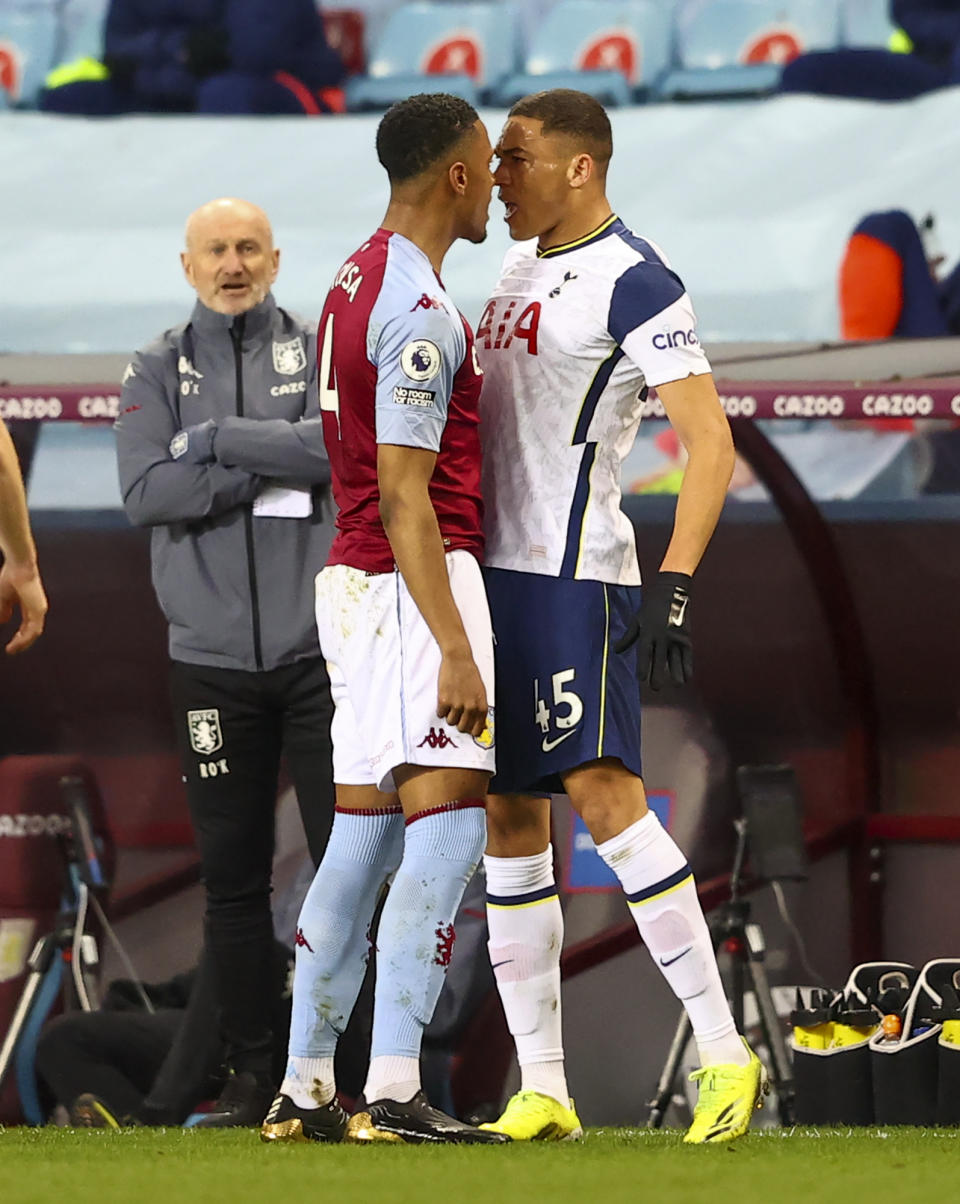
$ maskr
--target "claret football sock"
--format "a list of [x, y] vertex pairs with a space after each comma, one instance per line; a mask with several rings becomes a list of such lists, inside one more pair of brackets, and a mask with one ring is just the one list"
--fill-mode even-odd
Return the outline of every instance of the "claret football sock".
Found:
[[702, 913], [692, 873], [684, 855], [651, 811], [616, 836], [598, 845], [596, 849], [620, 880], [638, 930], [653, 959], [688, 1013], [704, 1066], [720, 1063], [746, 1065], [750, 1056], [737, 1034], [717, 965], [709, 929]]
[[419, 1088], [419, 1059], [423, 1030], [431, 1020], [455, 945], [454, 918], [466, 887], [482, 855], [486, 831], [483, 799], [460, 799], [411, 817], [406, 822], [403, 857], [381, 913], [377, 941], [377, 970], [371, 1050], [371, 1071], [363, 1094], [369, 1104], [380, 1098], [408, 1102]]
[[533, 856], [507, 858], [485, 855], [489, 952], [506, 1018], [515, 1042], [521, 1074], [521, 1090], [547, 1095], [568, 1107], [569, 1098], [564, 1065], [560, 997], [560, 956], [563, 940], [563, 918], [554, 877], [552, 846]]
[[328, 1102], [334, 1094], [333, 1061], [337, 1041], [347, 1024], [361, 986], [370, 952], [369, 930], [381, 888], [399, 859], [404, 820], [399, 806], [389, 811], [346, 811], [337, 809], [327, 849], [303, 903], [296, 938], [296, 970], [294, 980], [288, 1066], [280, 1091], [304, 1109]]

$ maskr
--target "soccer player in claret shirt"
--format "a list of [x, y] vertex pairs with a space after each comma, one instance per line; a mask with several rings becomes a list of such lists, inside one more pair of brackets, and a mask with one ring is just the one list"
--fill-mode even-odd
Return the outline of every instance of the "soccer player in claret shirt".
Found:
[[[699, 1100], [687, 1142], [726, 1141], [743, 1133], [764, 1087], [762, 1066], [736, 1032], [689, 865], [647, 804], [641, 777], [639, 677], [655, 688], [690, 678], [690, 602], [692, 578], [718, 520], [734, 461], [731, 434], [696, 334], [694, 312], [683, 285], [658, 247], [633, 232], [612, 211], [604, 190], [613, 141], [608, 116], [594, 99], [577, 91], [552, 90], [524, 98], [511, 109], [497, 147], [495, 179], [514, 241], [475, 336], [484, 378], [481, 406], [486, 547], [484, 575], [494, 624], [499, 709], [497, 767], [488, 802], [487, 890], [490, 954], [521, 1068], [521, 1089], [493, 1127], [517, 1139], [578, 1137], [580, 1129], [565, 1080], [559, 1002], [562, 916], [554, 882], [547, 791], [566, 793], [622, 886], [644, 943], [690, 1016], [702, 1063]], [[636, 435], [647, 387], [653, 385], [689, 456], [671, 540], [659, 570], [641, 590], [633, 531], [620, 506], [620, 466]]]
[[[329, 664], [335, 713], [332, 727], [337, 806], [330, 842], [299, 916], [288, 1067], [281, 1088], [260, 1132], [264, 1140], [502, 1142], [508, 1138], [464, 1124], [429, 1106], [421, 1091], [419, 1057], [422, 1033], [432, 1016], [453, 947], [455, 911], [484, 850], [484, 797], [493, 765], [493, 637], [479, 563], [483, 548], [478, 409], [481, 381], [470, 329], [445, 291], [439, 273], [446, 252], [458, 237], [479, 244], [485, 237], [492, 186], [490, 140], [473, 107], [455, 97], [439, 94], [409, 98], [386, 112], [377, 131], [377, 152], [390, 180], [390, 202], [382, 226], [339, 268], [319, 324], [319, 389], [339, 527], [327, 565], [316, 579], [316, 609], [321, 648]], [[335, 1047], [354, 1006], [367, 963], [371, 922], [383, 882], [396, 870], [379, 922], [371, 1058], [362, 1107], [348, 1120], [335, 1099]]]

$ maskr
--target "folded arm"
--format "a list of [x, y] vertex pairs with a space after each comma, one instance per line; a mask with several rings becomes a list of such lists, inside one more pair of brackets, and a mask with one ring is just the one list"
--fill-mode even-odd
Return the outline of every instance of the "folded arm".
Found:
[[122, 391], [120, 415], [115, 425], [120, 488], [126, 513], [133, 525], [148, 526], [209, 518], [252, 500], [262, 485], [258, 476], [239, 467], [227, 467], [218, 463], [196, 464], [171, 459], [169, 444], [177, 430], [175, 416], [162, 381], [151, 366], [138, 357]]

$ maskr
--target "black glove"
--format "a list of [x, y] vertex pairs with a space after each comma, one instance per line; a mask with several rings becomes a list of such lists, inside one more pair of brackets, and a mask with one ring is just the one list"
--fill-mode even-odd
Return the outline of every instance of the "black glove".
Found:
[[674, 685], [683, 685], [692, 678], [692, 644], [689, 608], [692, 580], [689, 575], [677, 572], [660, 572], [652, 584], [643, 586], [640, 610], [632, 618], [625, 634], [614, 647], [615, 652], [623, 653], [639, 640], [639, 679], [658, 691], [668, 678]]
[[228, 31], [220, 27], [208, 26], [201, 26], [192, 29], [186, 34], [185, 49], [185, 64], [188, 71], [199, 80], [226, 70], [231, 66]]

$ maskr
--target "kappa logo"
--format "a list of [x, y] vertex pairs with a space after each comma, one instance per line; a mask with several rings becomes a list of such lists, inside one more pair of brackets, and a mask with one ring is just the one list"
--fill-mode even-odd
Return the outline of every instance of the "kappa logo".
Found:
[[301, 948], [305, 948], [312, 953], [314, 952], [312, 948], [304, 934], [302, 927], [298, 927], [296, 931], [295, 942], [296, 947]]
[[435, 343], [426, 339], [418, 339], [407, 344], [400, 353], [400, 365], [403, 372], [408, 378], [417, 382], [423, 382], [434, 378], [439, 372], [442, 362], [441, 352]]
[[276, 371], [284, 375], [294, 375], [306, 368], [306, 352], [302, 338], [298, 337], [283, 343], [274, 341], [273, 346], [273, 364]]
[[562, 281], [549, 292], [549, 298], [555, 298], [559, 296], [564, 285], [578, 278], [577, 274], [570, 271], [566, 271]]
[[436, 298], [423, 293], [413, 306], [410, 311], [412, 313], [421, 308], [425, 310], [435, 309], [439, 310], [443, 308], [441, 301]]
[[208, 755], [223, 747], [222, 732], [218, 708], [191, 710], [187, 711], [187, 723], [191, 747], [197, 754]]
[[457, 747], [457, 744], [447, 735], [445, 731], [431, 727], [428, 734], [424, 738], [416, 747], [422, 747], [427, 746], [433, 749], [444, 749], [448, 747]]

